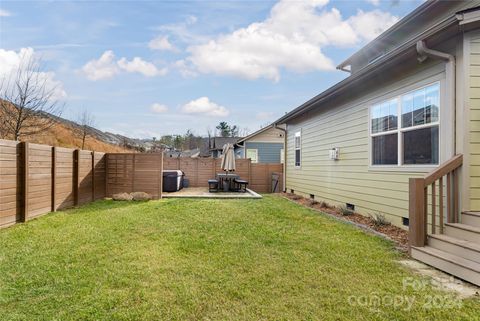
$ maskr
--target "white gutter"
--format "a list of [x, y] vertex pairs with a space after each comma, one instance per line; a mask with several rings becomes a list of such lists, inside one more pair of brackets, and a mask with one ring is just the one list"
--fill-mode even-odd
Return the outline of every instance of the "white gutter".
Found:
[[[422, 40], [417, 42], [416, 47], [417, 53], [419, 54], [418, 61], [422, 62], [429, 58], [445, 61], [446, 85], [447, 91], [446, 100], [449, 101], [449, 105], [451, 106], [453, 114], [453, 123], [454, 133], [456, 133], [456, 65], [455, 56], [447, 53], [431, 49], [427, 47], [424, 40]], [[456, 139], [453, 139], [453, 145], [454, 155], [456, 152]]]

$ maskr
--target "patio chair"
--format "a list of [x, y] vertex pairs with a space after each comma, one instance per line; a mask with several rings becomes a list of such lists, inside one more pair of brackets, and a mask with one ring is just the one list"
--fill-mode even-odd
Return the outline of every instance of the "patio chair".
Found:
[[234, 181], [235, 188], [237, 191], [245, 193], [247, 188], [248, 182], [248, 181], [240, 179], [235, 178]]
[[209, 179], [208, 182], [209, 188], [209, 192], [218, 192], [218, 188], [219, 182], [217, 179]]

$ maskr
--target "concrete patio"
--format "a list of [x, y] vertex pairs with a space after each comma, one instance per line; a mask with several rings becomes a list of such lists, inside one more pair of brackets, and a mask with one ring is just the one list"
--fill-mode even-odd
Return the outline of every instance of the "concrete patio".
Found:
[[239, 192], [209, 192], [208, 187], [188, 187], [176, 192], [164, 192], [163, 195], [164, 198], [204, 198], [217, 199], [221, 198], [230, 199], [261, 199], [262, 197], [261, 195], [248, 188], [245, 193]]

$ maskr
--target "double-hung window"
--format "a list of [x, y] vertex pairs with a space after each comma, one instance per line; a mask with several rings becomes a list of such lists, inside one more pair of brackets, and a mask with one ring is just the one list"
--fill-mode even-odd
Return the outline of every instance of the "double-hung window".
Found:
[[301, 132], [299, 131], [295, 133], [294, 141], [295, 157], [295, 167], [300, 167], [301, 165]]
[[435, 165], [439, 163], [439, 123], [440, 101], [440, 84], [437, 82], [372, 106], [370, 112], [371, 134], [371, 165]]

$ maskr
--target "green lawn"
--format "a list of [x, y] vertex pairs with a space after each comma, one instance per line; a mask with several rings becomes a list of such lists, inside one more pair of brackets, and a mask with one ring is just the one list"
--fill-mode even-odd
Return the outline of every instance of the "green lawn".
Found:
[[[81, 319], [110, 320], [401, 320], [478, 320], [480, 313], [480, 299], [458, 301], [443, 292], [436, 292], [430, 286], [423, 289], [403, 288], [401, 281], [414, 275], [396, 262], [401, 258], [390, 243], [276, 196], [267, 196], [261, 200], [201, 200], [173, 199], [143, 203], [115, 203], [111, 201], [100, 201], [78, 209], [50, 214], [41, 218], [0, 231], [0, 320], [58, 320]], [[411, 308], [405, 303], [406, 297], [413, 302]], [[435, 304], [429, 305], [432, 297]]]

